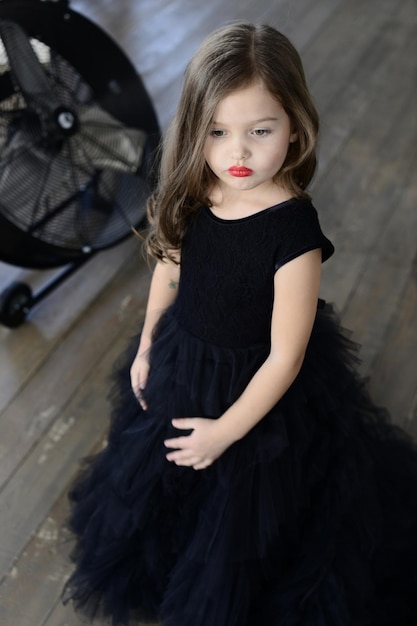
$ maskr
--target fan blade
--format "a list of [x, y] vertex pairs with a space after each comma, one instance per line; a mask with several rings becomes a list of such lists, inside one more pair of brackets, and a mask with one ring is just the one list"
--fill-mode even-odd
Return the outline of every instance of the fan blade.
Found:
[[49, 113], [57, 109], [58, 104], [55, 100], [53, 86], [42, 66], [42, 65], [33, 49], [28, 36], [20, 25], [12, 21], [6, 20], [0, 20], [0, 35], [7, 53], [12, 75], [23, 95], [29, 107], [37, 111], [44, 111]]
[[79, 111], [79, 131], [69, 139], [74, 162], [82, 168], [109, 169], [134, 174], [138, 171], [142, 161], [143, 152], [147, 137], [146, 133], [138, 129], [128, 128], [98, 106], [92, 106]]

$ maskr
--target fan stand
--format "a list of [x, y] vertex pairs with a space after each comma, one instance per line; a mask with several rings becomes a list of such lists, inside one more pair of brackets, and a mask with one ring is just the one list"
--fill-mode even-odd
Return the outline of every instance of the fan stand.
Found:
[[[22, 52], [35, 56], [28, 39], [36, 39], [62, 58], [97, 96], [98, 108], [92, 108], [89, 117], [82, 118], [81, 124], [105, 124], [105, 116], [114, 120], [113, 135], [105, 137], [102, 141], [108, 153], [97, 157], [82, 149], [75, 153], [75, 165], [82, 171], [92, 163], [96, 172], [84, 186], [75, 188], [73, 195], [52, 206], [49, 213], [36, 215], [36, 220], [23, 228], [20, 222], [11, 220], [6, 207], [4, 216], [0, 207], [0, 261], [27, 268], [40, 269], [64, 268], [34, 293], [28, 284], [18, 281], [11, 282], [0, 294], [0, 323], [10, 328], [15, 328], [24, 322], [32, 308], [46, 297], [99, 251], [117, 244], [129, 236], [146, 221], [145, 199], [155, 182], [153, 175], [160, 131], [154, 108], [139, 75], [116, 43], [103, 31], [89, 20], [69, 8], [69, 0], [0, 0], [0, 22], [11, 25], [11, 31], [3, 30], [2, 38], [9, 60], [11, 70], [0, 75], [0, 102], [13, 93], [12, 83], [17, 81], [20, 92], [29, 110], [40, 113], [41, 124], [45, 119], [45, 110], [51, 121], [54, 115], [55, 132], [61, 133], [58, 137], [77, 135], [78, 121], [76, 114], [71, 118], [75, 125], [68, 128], [70, 107], [59, 107], [53, 102], [48, 112], [50, 91], [42, 67], [37, 74], [36, 61], [32, 71]], [[125, 184], [123, 200], [116, 200], [125, 220], [124, 231], [119, 229], [115, 235], [104, 226], [97, 233], [98, 241], [81, 240], [77, 247], [49, 239], [43, 239], [43, 231], [53, 220], [65, 219], [65, 212], [78, 194], [83, 213], [81, 219], [90, 211], [102, 212], [104, 221], [111, 212], [111, 203], [102, 192], [89, 200], [89, 185], [105, 168], [118, 172], [123, 180], [117, 185]], [[141, 187], [124, 180], [131, 175], [121, 168], [117, 153], [108, 148], [111, 138], [114, 142], [118, 126], [145, 136], [142, 148], [142, 158], [137, 171], [130, 178], [139, 177]], [[13, 24], [25, 32], [26, 42], [13, 33]], [[132, 192], [137, 210], [133, 219], [131, 207], [125, 213], [125, 206], [132, 202]], [[88, 52], [92, 49], [100, 50], [100, 64]], [[79, 231], [85, 234], [85, 224], [81, 221]], [[8, 168], [14, 161], [5, 157]], [[26, 145], [24, 135], [18, 148]], [[12, 70], [14, 80], [9, 79]], [[16, 186], [20, 186], [15, 174]], [[149, 188], [145, 196], [144, 186]]]
[[19, 281], [14, 281], [0, 293], [0, 323], [5, 326], [11, 328], [17, 327], [24, 322], [32, 308], [41, 301], [59, 286], [64, 281], [81, 267], [90, 257], [90, 256], [84, 260], [71, 264], [43, 285], [37, 292], [33, 293], [31, 287], [26, 283]]

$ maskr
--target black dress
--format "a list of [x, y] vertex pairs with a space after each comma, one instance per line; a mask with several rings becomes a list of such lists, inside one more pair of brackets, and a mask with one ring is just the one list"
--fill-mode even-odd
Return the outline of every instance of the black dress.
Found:
[[118, 372], [113, 397], [113, 417], [107, 447], [86, 466], [71, 491], [72, 511], [69, 524], [78, 541], [73, 556], [77, 565], [63, 595], [88, 616], [107, 617], [115, 625], [161, 620], [164, 626], [417, 626], [417, 449], [403, 432], [391, 424], [385, 412], [374, 405], [355, 369], [357, 362], [354, 348], [329, 305], [319, 301], [316, 319], [301, 372], [283, 398], [243, 439], [230, 447], [212, 466], [199, 472], [167, 462], [163, 440], [178, 433], [171, 424], [172, 417], [201, 416], [216, 419], [236, 400], [269, 353], [274, 274], [280, 266], [310, 249], [321, 248], [324, 261], [333, 253], [333, 246], [321, 231], [315, 209], [308, 200], [293, 199], [240, 220], [222, 220], [203, 207], [191, 222], [182, 250], [181, 276], [177, 301], [162, 315], [150, 353], [151, 371], [145, 391], [149, 409], [142, 411], [130, 387], [128, 370], [138, 343], [137, 337]]

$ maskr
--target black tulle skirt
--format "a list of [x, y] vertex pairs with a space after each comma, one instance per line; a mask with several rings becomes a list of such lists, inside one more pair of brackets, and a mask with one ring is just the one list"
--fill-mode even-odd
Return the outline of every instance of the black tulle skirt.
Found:
[[137, 338], [117, 370], [112, 398], [113, 414], [107, 448], [86, 463], [70, 494], [72, 509], [69, 524], [77, 542], [73, 552], [75, 569], [64, 591], [64, 601], [70, 601], [89, 618], [99, 617], [117, 626], [159, 621], [168, 626], [417, 626], [417, 449], [403, 432], [390, 424], [388, 416], [371, 402], [362, 380], [357, 376], [355, 349], [339, 325], [329, 305], [319, 310], [303, 367], [294, 384], [269, 414], [243, 438], [228, 449], [212, 466], [199, 472], [167, 462], [163, 440], [178, 433], [170, 423], [175, 416], [203, 416], [216, 419], [240, 394], [268, 354], [268, 345], [257, 345], [243, 351], [211, 345], [187, 333], [169, 310], [160, 321], [151, 352], [151, 371], [146, 390], [148, 410], [142, 411], [129, 385], [129, 367], [137, 347]]

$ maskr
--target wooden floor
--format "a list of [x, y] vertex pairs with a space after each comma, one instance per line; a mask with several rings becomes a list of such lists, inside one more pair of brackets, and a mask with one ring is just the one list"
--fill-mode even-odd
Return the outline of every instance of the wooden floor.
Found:
[[[417, 17], [415, 0], [215, 0], [118, 0], [74, 0], [70, 6], [98, 23], [120, 43], [141, 74], [155, 104], [162, 127], [166, 127], [176, 105], [184, 66], [204, 36], [225, 21], [239, 19], [271, 23], [291, 37], [302, 53], [311, 88], [321, 114], [320, 169], [312, 189], [325, 232], [334, 240], [338, 252], [324, 268], [322, 296], [335, 302], [354, 338], [362, 344], [363, 374], [371, 376], [371, 387], [376, 400], [390, 409], [395, 421], [417, 436], [417, 129], [416, 115]], [[102, 444], [107, 422], [106, 380], [112, 363], [142, 319], [150, 273], [142, 261], [137, 241], [132, 239], [96, 257], [33, 310], [27, 322], [16, 330], [0, 328], [0, 619], [1, 626], [74, 626], [82, 623], [60, 603], [59, 594], [68, 572], [66, 536], [61, 527], [66, 514], [66, 491], [81, 458]], [[37, 285], [48, 276], [0, 264], [0, 288], [18, 277]]]

